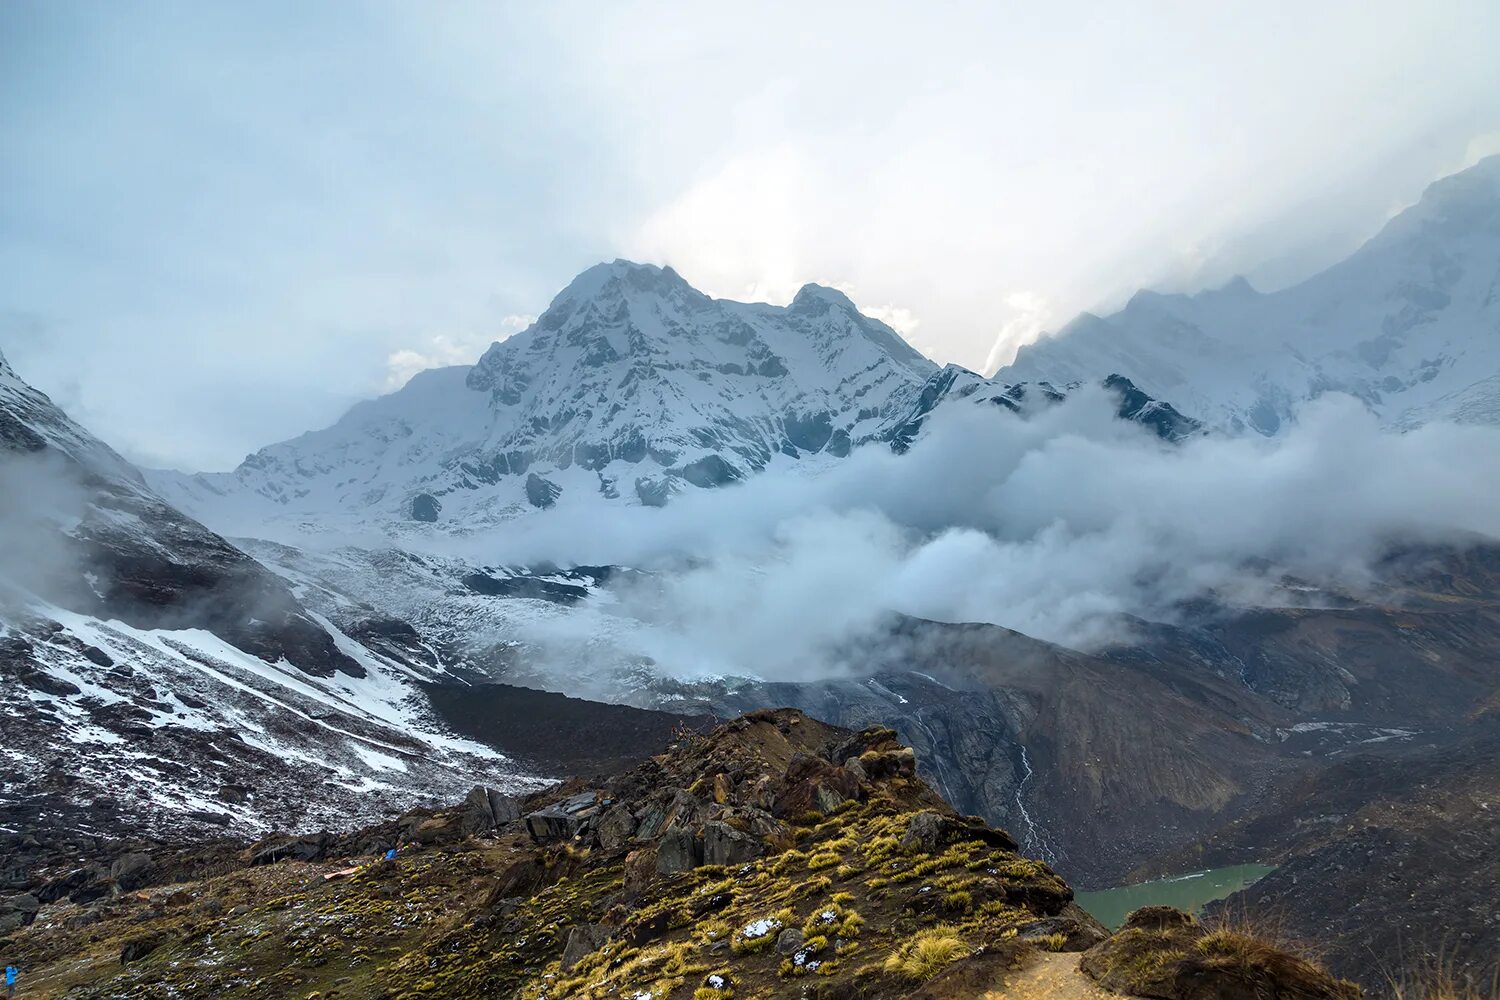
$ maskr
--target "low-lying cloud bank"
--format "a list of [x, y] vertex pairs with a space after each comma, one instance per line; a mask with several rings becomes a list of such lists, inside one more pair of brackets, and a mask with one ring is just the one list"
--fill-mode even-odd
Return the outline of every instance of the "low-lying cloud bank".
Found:
[[732, 488], [681, 495], [664, 509], [633, 508], [585, 523], [560, 511], [541, 516], [494, 547], [502, 562], [618, 563], [659, 571], [649, 583], [625, 589], [533, 640], [556, 643], [588, 634], [590, 615], [626, 615], [643, 622], [634, 651], [679, 674], [741, 673], [798, 680], [839, 670], [837, 649], [877, 627], [893, 611], [937, 620], [988, 622], [1077, 648], [1091, 649], [1120, 636], [1120, 615], [1172, 621], [1184, 600], [1209, 596], [1231, 602], [1297, 601], [1281, 584], [1285, 576], [1347, 588], [1368, 581], [1373, 563], [1397, 544], [1459, 540], [1476, 533], [1500, 538], [1500, 428], [1434, 424], [1402, 434], [1384, 431], [1356, 400], [1332, 395], [1309, 405], [1282, 438], [1200, 438], [1175, 447], [1114, 416], [1103, 393], [1086, 391], [1024, 419], [973, 407], [943, 412], [904, 457], [869, 447], [815, 477], [798, 470], [768, 473]]

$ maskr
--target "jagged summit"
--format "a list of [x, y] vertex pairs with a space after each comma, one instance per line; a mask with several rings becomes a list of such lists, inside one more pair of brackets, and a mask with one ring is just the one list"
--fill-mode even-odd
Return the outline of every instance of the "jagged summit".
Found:
[[1276, 434], [1304, 401], [1330, 391], [1355, 395], [1390, 426], [1408, 427], [1437, 419], [1500, 424], [1500, 269], [1500, 156], [1493, 156], [1429, 186], [1417, 203], [1397, 215], [1351, 257], [1291, 288], [1260, 294], [1242, 279], [1191, 296], [1139, 291], [1119, 313], [1105, 317], [1081, 314], [1058, 333], [1025, 348], [996, 378], [1005, 381], [1094, 382], [1112, 373], [1124, 374], [1146, 393], [1165, 398], [1217, 428]]
[[683, 489], [715, 486], [751, 475], [776, 462], [843, 456], [901, 419], [937, 367], [836, 290], [810, 284], [787, 306], [714, 299], [696, 290], [670, 268], [619, 260], [590, 267], [571, 282], [528, 329], [490, 347], [473, 367], [425, 374], [387, 397], [361, 404], [332, 427], [263, 449], [230, 474], [190, 477], [155, 473], [157, 486], [188, 508], [222, 515], [224, 506], [310, 516], [369, 515], [393, 523], [440, 512], [442, 521], [504, 518], [508, 512], [599, 497], [658, 506]]

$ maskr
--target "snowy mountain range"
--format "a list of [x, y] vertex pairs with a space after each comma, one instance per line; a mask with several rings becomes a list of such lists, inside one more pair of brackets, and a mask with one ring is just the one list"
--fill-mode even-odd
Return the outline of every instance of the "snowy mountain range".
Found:
[[1292, 288], [1262, 295], [1242, 280], [1192, 296], [1140, 292], [1117, 315], [1080, 317], [1057, 334], [1029, 347], [993, 378], [932, 363], [834, 289], [807, 284], [786, 307], [714, 299], [694, 289], [671, 269], [620, 261], [590, 267], [565, 288], [531, 327], [489, 349], [475, 365], [422, 371], [398, 392], [357, 405], [333, 426], [264, 448], [227, 474], [146, 473], [154, 490], [222, 530], [258, 535], [268, 522], [310, 529], [406, 531], [425, 522], [461, 532], [557, 505], [612, 503], [659, 506], [683, 490], [721, 486], [775, 467], [816, 471], [864, 444], [906, 448], [936, 407], [962, 401], [1013, 410], [1054, 399], [1080, 383], [1106, 383], [1121, 396], [1120, 413], [1173, 440], [1199, 430], [1276, 434], [1306, 400], [1331, 391], [1353, 394], [1393, 427], [1410, 427], [1435, 419], [1500, 423], [1500, 156], [1434, 184], [1350, 258]]
[[1276, 434], [1303, 400], [1334, 390], [1358, 397], [1391, 427], [1410, 427], [1434, 420], [1500, 424], [1500, 155], [1431, 184], [1418, 203], [1397, 215], [1351, 257], [1293, 287], [1262, 295], [1241, 278], [1215, 290], [1189, 296], [1139, 292], [1121, 312], [1105, 317], [1083, 314], [1058, 333], [1028, 347], [995, 376], [1001, 381], [1048, 380], [1058, 384], [1124, 374], [1146, 393], [1167, 399], [1215, 428]]
[[[333, 426], [260, 450], [230, 473], [188, 475], [167, 471], [147, 472], [153, 487], [184, 509], [234, 533], [258, 534], [267, 522], [358, 531], [373, 527], [400, 532], [418, 522], [463, 531], [553, 506], [607, 502], [660, 506], [682, 490], [716, 488], [776, 466], [814, 471], [868, 443], [904, 450], [937, 406], [961, 401], [1011, 412], [1061, 399], [1066, 389], [992, 381], [957, 366], [940, 367], [911, 348], [890, 327], [861, 314], [844, 293], [807, 284], [786, 307], [713, 299], [694, 289], [671, 269], [617, 260], [588, 269], [561, 292], [532, 327], [491, 347], [475, 365], [423, 371], [397, 392], [356, 406]], [[1169, 439], [1191, 432], [1195, 423], [1115, 378], [1122, 417], [1141, 420]]]

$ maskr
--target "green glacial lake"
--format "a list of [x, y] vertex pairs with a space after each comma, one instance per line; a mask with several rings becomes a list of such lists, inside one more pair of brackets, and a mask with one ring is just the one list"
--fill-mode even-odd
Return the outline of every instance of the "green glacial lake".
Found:
[[1224, 898], [1252, 884], [1274, 870], [1270, 865], [1243, 864], [1198, 872], [1137, 884], [1090, 892], [1077, 892], [1076, 902], [1102, 923], [1114, 930], [1123, 924], [1129, 912], [1146, 905], [1168, 905], [1195, 914], [1207, 903]]

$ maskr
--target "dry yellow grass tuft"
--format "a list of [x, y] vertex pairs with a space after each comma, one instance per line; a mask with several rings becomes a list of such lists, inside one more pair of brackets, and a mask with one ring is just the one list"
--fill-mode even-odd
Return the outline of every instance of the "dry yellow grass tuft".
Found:
[[926, 981], [955, 961], [969, 954], [970, 948], [950, 925], [941, 925], [920, 932], [909, 941], [891, 953], [883, 965], [885, 972], [915, 981]]
[[1500, 1000], [1500, 968], [1496, 969], [1488, 985], [1474, 982], [1457, 972], [1445, 958], [1418, 967], [1390, 983], [1390, 995], [1396, 1000]]

